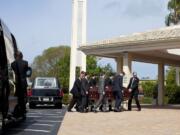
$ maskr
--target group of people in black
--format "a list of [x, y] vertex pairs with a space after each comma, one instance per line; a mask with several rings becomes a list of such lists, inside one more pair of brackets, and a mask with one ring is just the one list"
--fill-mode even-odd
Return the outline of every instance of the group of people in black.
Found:
[[[123, 78], [125, 74], [124, 72], [114, 75], [116, 76], [107, 77], [104, 73], [100, 74], [98, 80], [94, 74], [89, 80], [89, 76], [86, 72], [82, 71], [81, 72], [79, 78], [76, 79], [74, 83], [73, 87], [71, 90], [72, 98], [68, 107], [68, 111], [71, 112], [73, 107], [75, 107], [76, 111], [81, 112], [88, 112], [89, 110], [94, 111], [92, 112], [97, 112], [99, 107], [99, 110], [104, 112], [113, 110], [115, 112], [120, 112], [122, 111], [121, 104], [123, 100], [123, 94], [124, 90], [123, 83]], [[128, 111], [131, 111], [132, 107], [131, 106], [133, 97], [135, 100], [137, 105], [138, 111], [141, 111], [141, 107], [138, 99], [139, 89], [138, 91], [139, 80], [136, 72], [133, 72], [133, 76], [130, 80], [127, 89], [130, 94], [128, 101]], [[89, 96], [90, 90], [94, 88], [97, 88], [98, 94], [98, 100], [94, 103], [92, 108], [90, 110], [89, 108], [89, 101], [90, 103]], [[115, 102], [114, 109], [112, 109], [112, 101], [109, 105], [108, 102], [106, 98], [106, 92], [105, 90], [109, 87], [111, 87], [112, 92]]]

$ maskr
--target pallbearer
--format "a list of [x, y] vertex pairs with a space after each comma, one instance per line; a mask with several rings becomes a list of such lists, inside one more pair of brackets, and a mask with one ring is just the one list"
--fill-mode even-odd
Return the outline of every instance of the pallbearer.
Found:
[[76, 110], [78, 111], [82, 111], [81, 106], [82, 106], [81, 101], [82, 100], [81, 95], [81, 83], [83, 82], [81, 82], [85, 75], [85, 73], [86, 72], [82, 71], [81, 70], [80, 77], [75, 80], [73, 87], [70, 92], [71, 92], [72, 96], [73, 96], [68, 107], [68, 111], [71, 112], [71, 110], [74, 106], [75, 104], [76, 106]]
[[89, 91], [88, 93], [89, 89], [88, 75], [89, 74], [85, 73], [85, 77], [83, 79], [82, 77], [81, 86], [81, 93], [82, 101], [81, 108], [81, 112], [87, 112], [88, 110], [88, 95]]
[[141, 111], [141, 107], [138, 99], [139, 89], [138, 91], [139, 79], [137, 76], [137, 73], [135, 72], [133, 72], [133, 77], [131, 78], [128, 86], [129, 92], [131, 92], [131, 94], [130, 98], [128, 102], [128, 110], [131, 111], [131, 107], [133, 96], [134, 98], [135, 99], [138, 110], [139, 111]]
[[125, 75], [124, 71], [123, 73], [117, 74], [114, 78], [113, 83], [113, 87], [112, 87], [115, 100], [115, 107], [114, 111], [116, 112], [120, 112], [121, 110], [121, 103], [123, 99], [123, 92], [122, 94], [123, 88], [123, 76]]
[[97, 108], [100, 107], [101, 104], [103, 106], [102, 111], [106, 111], [106, 105], [107, 105], [105, 97], [105, 74], [104, 73], [100, 75], [98, 86], [99, 99], [95, 105], [94, 109], [92, 110], [95, 112], [97, 112]]

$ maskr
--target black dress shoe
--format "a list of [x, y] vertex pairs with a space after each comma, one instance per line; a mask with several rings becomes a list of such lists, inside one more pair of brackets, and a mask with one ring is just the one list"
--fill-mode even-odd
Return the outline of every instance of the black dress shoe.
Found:
[[121, 112], [121, 109], [114, 109], [114, 112]]
[[68, 112], [74, 112], [72, 110], [68, 110]]
[[88, 107], [86, 110], [85, 108], [85, 112], [89, 112], [89, 111]]
[[138, 111], [141, 111], [141, 108], [138, 108]]
[[110, 107], [109, 111], [113, 111], [112, 107], [111, 109]]

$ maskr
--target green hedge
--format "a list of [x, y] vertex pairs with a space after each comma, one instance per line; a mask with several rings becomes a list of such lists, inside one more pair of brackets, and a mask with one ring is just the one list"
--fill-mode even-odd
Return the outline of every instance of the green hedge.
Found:
[[180, 102], [180, 86], [174, 85], [169, 85], [165, 86], [165, 96], [168, 97], [168, 103], [173, 104], [179, 104]]
[[[180, 102], [180, 86], [174, 85], [173, 84], [171, 85], [169, 84], [165, 86], [165, 97], [166, 101], [164, 102], [171, 104], [179, 104]], [[141, 86], [142, 86], [144, 92], [144, 96], [148, 98], [156, 97], [157, 99], [158, 93], [158, 86], [156, 82], [152, 81], [143, 81], [145, 82], [141, 82]], [[151, 100], [147, 101], [150, 102], [150, 101]], [[147, 102], [146, 100], [145, 102]]]
[[141, 85], [143, 89], [144, 95], [146, 97], [153, 97], [157, 92], [157, 82], [151, 81], [143, 81], [145, 82], [141, 82]]
[[142, 104], [152, 104], [152, 97], [145, 97], [142, 99], [143, 100], [139, 102]]

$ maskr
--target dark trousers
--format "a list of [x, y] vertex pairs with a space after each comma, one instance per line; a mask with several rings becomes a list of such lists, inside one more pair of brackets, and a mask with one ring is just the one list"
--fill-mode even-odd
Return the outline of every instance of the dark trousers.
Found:
[[22, 110], [22, 114], [25, 114], [26, 112], [26, 96], [22, 97], [20, 97], [18, 98], [18, 102], [20, 106], [20, 107]]
[[87, 107], [88, 102], [87, 99], [88, 101], [88, 96], [86, 95], [84, 96], [82, 96], [81, 109], [81, 111], [85, 111], [85, 110]]
[[138, 109], [142, 109], [141, 108], [138, 98], [138, 91], [132, 91], [130, 98], [128, 101], [128, 110], [131, 110], [132, 106], [131, 108], [132, 102], [133, 96], [134, 98]]
[[87, 95], [86, 98], [86, 110], [89, 106], [89, 95]]
[[120, 109], [121, 108], [122, 96], [122, 92], [120, 91], [114, 91], [113, 94], [114, 92], [115, 104], [115, 109]]
[[82, 95], [81, 103], [81, 107], [82, 111], [83, 111], [88, 108], [89, 104], [89, 96], [88, 95], [84, 95], [83, 97]]
[[20, 86], [16, 88], [19, 88], [17, 89], [18, 91], [17, 98], [18, 96], [18, 103], [20, 107], [21, 111], [20, 113], [23, 115], [27, 114], [26, 113], [26, 110], [27, 96], [26, 92], [27, 88], [26, 86], [22, 86], [21, 88]]
[[79, 96], [73, 96], [68, 107], [68, 111], [70, 111], [74, 106], [76, 103], [76, 110], [79, 111], [81, 106], [81, 97]]

